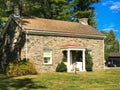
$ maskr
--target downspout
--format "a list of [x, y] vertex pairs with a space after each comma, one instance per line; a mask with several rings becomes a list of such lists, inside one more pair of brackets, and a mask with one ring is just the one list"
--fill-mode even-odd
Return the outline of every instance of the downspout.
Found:
[[119, 41], [119, 54], [120, 52], [120, 39]]
[[27, 37], [28, 31], [26, 31], [26, 45], [25, 56], [27, 61], [28, 57], [28, 48], [27, 39], [28, 35]]
[[106, 66], [105, 65], [106, 60], [105, 59], [105, 44], [103, 39], [103, 58], [104, 56], [103, 61], [103, 66], [104, 64], [103, 68], [104, 66], [104, 71]]

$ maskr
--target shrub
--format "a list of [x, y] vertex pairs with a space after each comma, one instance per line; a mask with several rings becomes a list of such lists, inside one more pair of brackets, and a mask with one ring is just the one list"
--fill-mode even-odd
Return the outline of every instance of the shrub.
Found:
[[87, 49], [86, 48], [85, 54], [85, 58], [86, 62], [85, 60], [86, 66], [86, 71], [92, 71], [93, 63], [92, 58]]
[[62, 62], [60, 63], [59, 63], [56, 69], [56, 72], [67, 72], [67, 68], [65, 64]]
[[6, 71], [7, 75], [14, 76], [18, 76], [32, 74], [37, 74], [36, 70], [35, 69], [35, 68], [32, 63], [29, 62], [29, 60], [24, 59], [20, 61], [16, 61], [9, 63], [9, 65], [7, 69], [7, 73]]
[[63, 51], [62, 54], [63, 52], [63, 56], [62, 60], [63, 62], [67, 62], [67, 51]]
[[63, 62], [67, 62], [67, 57], [64, 55], [62, 60]]

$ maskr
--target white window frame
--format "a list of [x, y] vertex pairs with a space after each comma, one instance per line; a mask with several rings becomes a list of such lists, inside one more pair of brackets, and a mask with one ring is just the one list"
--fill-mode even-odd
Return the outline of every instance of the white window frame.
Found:
[[[52, 64], [52, 49], [46, 48], [44, 49], [43, 50], [43, 64], [47, 65]], [[50, 58], [50, 61], [47, 63], [45, 63], [45, 58], [44, 60], [45, 57], [48, 58]], [[45, 52], [46, 50], [47, 52], [47, 50], [51, 52], [47, 55], [49, 56], [45, 56]]]

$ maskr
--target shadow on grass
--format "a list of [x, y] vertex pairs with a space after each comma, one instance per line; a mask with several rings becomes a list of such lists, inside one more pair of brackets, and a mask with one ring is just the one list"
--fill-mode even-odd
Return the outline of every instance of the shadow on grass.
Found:
[[0, 90], [14, 90], [12, 89], [17, 90], [19, 89], [22, 90], [20, 89], [24, 90], [28, 90], [33, 89], [31, 90], [36, 89], [46, 89], [47, 87], [43, 85], [40, 85], [40, 83], [36, 83], [32, 81], [34, 80], [27, 78], [21, 79], [17, 79], [10, 78], [6, 79], [2, 80], [4, 79], [0, 80]]

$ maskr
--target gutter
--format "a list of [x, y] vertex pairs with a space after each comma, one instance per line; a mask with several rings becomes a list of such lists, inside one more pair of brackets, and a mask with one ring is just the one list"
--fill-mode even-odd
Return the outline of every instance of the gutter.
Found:
[[28, 30], [23, 29], [23, 32], [34, 35], [39, 35], [52, 36], [50, 35], [55, 36], [62, 36], [71, 37], [75, 37], [88, 38], [101, 39], [105, 39], [106, 37], [107, 36], [93, 35], [79, 34], [75, 33], [63, 32], [57, 32], [53, 31], [41, 30], [37, 31], [39, 30], [32, 30], [26, 29]]

